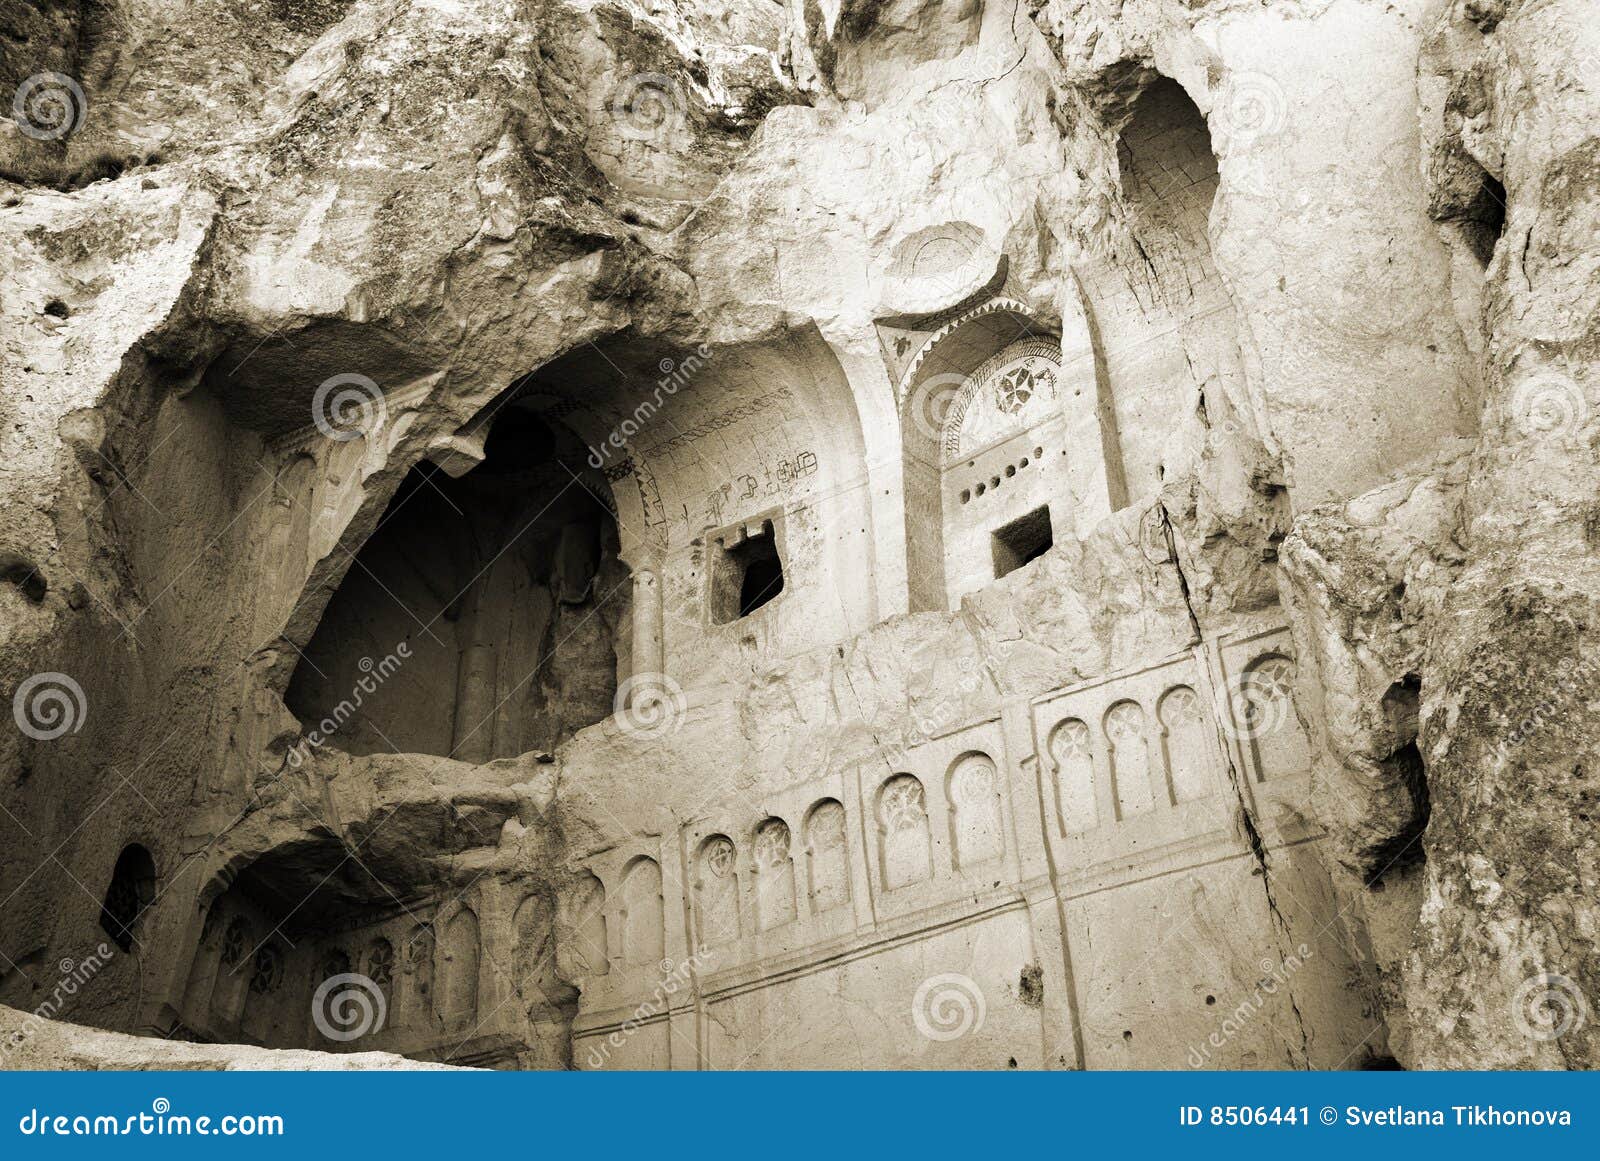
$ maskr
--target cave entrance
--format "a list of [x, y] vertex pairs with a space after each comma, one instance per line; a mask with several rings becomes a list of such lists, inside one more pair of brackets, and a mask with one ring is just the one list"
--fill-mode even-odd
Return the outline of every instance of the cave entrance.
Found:
[[1171, 78], [1159, 77], [1135, 98], [1120, 126], [1117, 147], [1123, 214], [1112, 252], [1077, 267], [1103, 362], [1126, 487], [1126, 503], [1136, 503], [1162, 487], [1174, 451], [1169, 442], [1183, 417], [1194, 412], [1204, 393], [1241, 375], [1233, 306], [1213, 257], [1208, 224], [1219, 186], [1218, 164], [1207, 122], [1185, 90]]
[[351, 754], [410, 751], [480, 762], [554, 748], [578, 730], [610, 715], [617, 686], [617, 632], [629, 623], [629, 570], [621, 561], [609, 484], [587, 461], [587, 447], [566, 426], [516, 399], [500, 408], [489, 429], [482, 462], [455, 479], [434, 463], [419, 464], [403, 481], [368, 541], [357, 554], [290, 680], [285, 702], [307, 729]]
[[156, 868], [150, 852], [140, 844], [130, 844], [119, 854], [101, 909], [100, 926], [123, 952], [131, 951], [136, 940], [137, 925], [144, 912], [153, 904], [156, 896]]

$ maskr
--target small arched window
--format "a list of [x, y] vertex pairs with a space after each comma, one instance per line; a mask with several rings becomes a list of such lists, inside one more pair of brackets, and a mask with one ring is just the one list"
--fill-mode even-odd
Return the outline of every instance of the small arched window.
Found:
[[321, 981], [325, 981], [341, 976], [351, 974], [353, 966], [350, 956], [340, 948], [332, 948], [325, 952], [321, 961], [320, 972]]
[[387, 938], [379, 937], [372, 942], [367, 955], [367, 975], [386, 997], [390, 995], [396, 957], [393, 945]]
[[913, 775], [904, 772], [888, 779], [880, 789], [878, 799], [880, 825], [881, 873], [885, 889], [892, 889], [931, 878], [932, 871], [929, 823], [923, 784]]
[[1294, 661], [1282, 654], [1269, 653], [1251, 662], [1235, 694], [1234, 712], [1243, 738], [1248, 744], [1256, 781], [1304, 773], [1311, 765], [1309, 742], [1300, 724], [1293, 702], [1296, 674]]
[[697, 875], [694, 887], [699, 918], [700, 940], [708, 945], [717, 945], [737, 940], [740, 935], [739, 910], [739, 888], [735, 845], [727, 836], [719, 834], [708, 837], [700, 846], [696, 861]]
[[796, 898], [791, 850], [791, 833], [786, 823], [777, 818], [769, 818], [761, 823], [755, 831], [754, 852], [758, 922], [762, 930], [775, 928], [796, 918]]
[[258, 994], [270, 994], [277, 991], [282, 984], [284, 972], [283, 954], [278, 944], [268, 942], [263, 944], [256, 950], [249, 988], [251, 992]]
[[805, 825], [809, 866], [809, 886], [812, 912], [819, 913], [848, 902], [850, 890], [845, 808], [836, 799], [823, 799], [812, 807]]
[[138, 844], [129, 844], [119, 855], [105, 896], [100, 918], [101, 927], [123, 952], [132, 950], [137, 924], [143, 913], [156, 899], [156, 872], [153, 858], [146, 848]]
[[950, 822], [957, 867], [963, 869], [1000, 856], [1004, 851], [998, 779], [995, 763], [987, 754], [971, 752], [959, 758], [948, 774], [949, 796], [952, 807]]

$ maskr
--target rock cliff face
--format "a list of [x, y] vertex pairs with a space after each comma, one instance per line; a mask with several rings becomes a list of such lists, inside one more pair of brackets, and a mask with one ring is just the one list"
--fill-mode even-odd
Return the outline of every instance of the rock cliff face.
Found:
[[[255, 1066], [261, 1046], [515, 1067], [1593, 1067], [1597, 1062], [1596, 617], [1600, 19], [1583, 0], [840, 0], [64, 0], [0, 4], [0, 694], [0, 989], [8, 1064]], [[207, 1043], [183, 1049], [49, 1021]]]

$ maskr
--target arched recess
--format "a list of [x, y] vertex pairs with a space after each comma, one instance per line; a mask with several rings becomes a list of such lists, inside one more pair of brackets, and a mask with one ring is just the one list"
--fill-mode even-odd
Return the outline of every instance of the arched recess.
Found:
[[602, 473], [588, 465], [584, 443], [564, 423], [518, 396], [500, 400], [476, 423], [487, 431], [480, 463], [468, 450], [413, 467], [349, 569], [298, 664], [284, 700], [307, 728], [329, 743], [354, 754], [394, 751], [447, 755], [477, 763], [555, 747], [574, 732], [611, 714], [617, 685], [618, 635], [631, 629], [629, 572], [621, 560], [610, 489]]
[[665, 952], [665, 923], [662, 875], [659, 864], [646, 855], [633, 860], [624, 872], [621, 891], [622, 959], [627, 966], [636, 967], [659, 963]]
[[736, 941], [740, 935], [740, 894], [736, 850], [731, 840], [723, 835], [712, 835], [701, 844], [696, 856], [694, 892], [699, 923], [699, 941], [709, 947]]
[[584, 871], [559, 898], [559, 933], [557, 945], [558, 974], [565, 980], [581, 980], [587, 977], [607, 975], [610, 967], [605, 888], [592, 872]]
[[1256, 658], [1246, 670], [1235, 698], [1235, 709], [1243, 736], [1247, 742], [1256, 781], [1305, 773], [1311, 765], [1310, 745], [1293, 704], [1293, 693], [1296, 677], [1295, 662], [1283, 654], [1272, 652]]
[[839, 801], [830, 798], [818, 801], [808, 813], [805, 824], [808, 870], [807, 880], [811, 912], [816, 915], [847, 903], [850, 899], [850, 871], [845, 808]]
[[[725, 346], [679, 346], [627, 332], [578, 348], [534, 373], [523, 388], [530, 406], [543, 405], [578, 433], [586, 446], [587, 464], [603, 473], [615, 494], [621, 557], [634, 572], [633, 633], [624, 653], [626, 674], [666, 672], [686, 688], [726, 678], [745, 641], [767, 656], [791, 655], [865, 630], [878, 616], [871, 572], [861, 564], [874, 558], [871, 490], [855, 396], [834, 351], [813, 325], [779, 331], [762, 340]], [[770, 601], [741, 601], [743, 583], [752, 568], [763, 570]]]
[[1124, 217], [1116, 247], [1108, 257], [1083, 264], [1076, 271], [1099, 350], [1112, 409], [1128, 496], [1134, 503], [1160, 487], [1164, 471], [1185, 466], [1189, 454], [1174, 440], [1182, 431], [1182, 420], [1203, 406], [1203, 397], [1220, 407], [1223, 383], [1242, 379], [1233, 305], [1213, 260], [1208, 221], [1218, 186], [1218, 167], [1207, 124], [1193, 101], [1175, 81], [1161, 76], [1135, 99], [1121, 127], [1117, 152]]
[[881, 883], [886, 891], [929, 879], [932, 875], [931, 834], [924, 788], [920, 780], [910, 773], [901, 773], [886, 780], [879, 789], [877, 809], [879, 828], [880, 866]]
[[999, 775], [994, 761], [986, 754], [974, 751], [962, 755], [951, 766], [947, 776], [951, 836], [956, 868], [966, 870], [1004, 854], [1004, 843]]
[[480, 981], [481, 937], [477, 915], [468, 907], [462, 906], [446, 924], [439, 942], [441, 961], [439, 996], [440, 1013], [447, 1022], [459, 1023], [475, 1019], [478, 1009]]
[[1074, 536], [1076, 523], [1069, 472], [1067, 397], [1059, 343], [1016, 303], [996, 299], [962, 314], [931, 335], [908, 367], [901, 386], [901, 427], [909, 609], [915, 611], [954, 609], [964, 595], [1025, 564], [1048, 549], [1057, 536]]
[[140, 918], [155, 900], [157, 879], [155, 863], [148, 849], [134, 842], [122, 850], [115, 864], [101, 910], [100, 925], [113, 942], [125, 952], [130, 951], [136, 939]]
[[513, 916], [514, 948], [510, 984], [531, 1017], [538, 1019], [565, 1012], [576, 997], [576, 991], [561, 978], [555, 953], [556, 946], [557, 902], [548, 895], [539, 892], [523, 899]]
[[349, 848], [329, 833], [291, 841], [232, 867], [200, 891], [205, 918], [182, 990], [179, 1015], [185, 1034], [207, 1041], [239, 1039], [275, 1048], [330, 1045], [312, 1024], [312, 998], [318, 985], [334, 975], [356, 972], [366, 975], [385, 996], [387, 1028], [404, 1027], [421, 1036], [428, 1021], [433, 977], [431, 927], [416, 924], [407, 936], [385, 925], [406, 906], [397, 903], [396, 890], [372, 868], [389, 865], [381, 847], [367, 843], [359, 860], [349, 858]]
[[1049, 734], [1048, 747], [1054, 771], [1056, 803], [1060, 830], [1063, 835], [1089, 831], [1097, 825], [1098, 817], [1093, 733], [1087, 723], [1077, 718], [1069, 718], [1057, 724]]
[[796, 916], [796, 898], [793, 862], [791, 856], [792, 835], [788, 826], [782, 819], [768, 818], [756, 827], [753, 848], [755, 874], [757, 925], [762, 930], [769, 930], [794, 920]]

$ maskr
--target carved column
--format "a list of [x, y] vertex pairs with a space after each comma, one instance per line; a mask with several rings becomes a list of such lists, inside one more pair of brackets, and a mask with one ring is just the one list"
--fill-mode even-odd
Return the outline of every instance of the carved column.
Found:
[[632, 671], [634, 675], [663, 673], [664, 665], [663, 597], [658, 573], [652, 568], [640, 568], [634, 574], [633, 603], [633, 658]]

